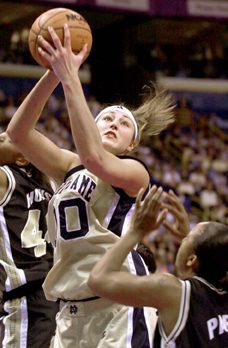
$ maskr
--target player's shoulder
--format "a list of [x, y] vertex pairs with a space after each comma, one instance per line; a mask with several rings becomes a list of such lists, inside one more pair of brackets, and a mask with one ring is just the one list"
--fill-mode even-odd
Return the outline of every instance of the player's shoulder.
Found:
[[68, 164], [68, 166], [67, 171], [68, 171], [73, 168], [76, 167], [81, 164], [81, 160], [77, 153], [70, 151], [66, 149], [61, 149], [62, 155], [62, 156], [64, 159]]
[[128, 162], [128, 163], [133, 165], [134, 166], [138, 166], [142, 167], [143, 166], [145, 170], [149, 173], [149, 170], [146, 164], [140, 159], [136, 157], [128, 155], [118, 155], [118, 159], [119, 157], [120, 159]]
[[138, 163], [140, 163], [144, 166], [146, 167], [146, 164], [140, 159], [136, 157], [129, 155], [118, 155], [117, 157], [123, 160], [130, 160], [134, 161]]
[[180, 298], [182, 292], [183, 286], [181, 280], [180, 280], [175, 276], [173, 274], [160, 272], [155, 272], [157, 273], [151, 274], [148, 277], [148, 282], [150, 283], [151, 289], [152, 289], [158, 293], [159, 293], [159, 296], [163, 296], [163, 300], [165, 300], [165, 296], [168, 300], [170, 300], [172, 295], [174, 297], [179, 295]]

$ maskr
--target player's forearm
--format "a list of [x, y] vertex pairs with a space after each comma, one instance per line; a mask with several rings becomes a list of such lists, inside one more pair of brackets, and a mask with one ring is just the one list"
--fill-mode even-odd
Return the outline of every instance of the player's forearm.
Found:
[[71, 125], [72, 132], [76, 148], [80, 158], [86, 166], [86, 162], [94, 158], [98, 158], [104, 151], [101, 139], [101, 137], [96, 124], [93, 116], [90, 111], [86, 100], [84, 94], [80, 81], [78, 77], [74, 77], [71, 81], [63, 83], [63, 87], [67, 104]]
[[111, 286], [111, 282], [115, 280], [117, 272], [119, 272], [128, 254], [135, 246], [139, 241], [139, 239], [136, 234], [128, 232], [126, 235], [121, 238], [111, 247], [101, 259], [94, 267], [90, 274], [88, 284], [91, 288], [91, 289], [97, 293], [100, 293], [100, 291], [105, 291], [106, 285], [109, 289]]
[[35, 86], [22, 103], [19, 107], [8, 125], [7, 132], [13, 142], [19, 142], [23, 140], [29, 130], [32, 129], [38, 120], [47, 101], [49, 97], [58, 84], [59, 82], [58, 78], [51, 72], [48, 70]]

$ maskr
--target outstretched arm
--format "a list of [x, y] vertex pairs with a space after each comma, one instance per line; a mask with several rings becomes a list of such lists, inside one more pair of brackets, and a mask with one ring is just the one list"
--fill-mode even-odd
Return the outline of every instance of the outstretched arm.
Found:
[[77, 152], [82, 162], [87, 169], [100, 178], [108, 182], [113, 186], [123, 188], [130, 196], [136, 196], [142, 186], [145, 190], [149, 183], [149, 176], [145, 168], [138, 162], [131, 160], [120, 159], [104, 149], [101, 137], [93, 116], [90, 111], [84, 95], [81, 83], [79, 79], [78, 72], [87, 51], [87, 46], [85, 45], [79, 54], [75, 55], [72, 51], [71, 47], [70, 32], [68, 26], [64, 25], [64, 41], [63, 46], [53, 28], [49, 28], [50, 34], [55, 45], [55, 49], [46, 41], [41, 36], [40, 41], [45, 50], [45, 52], [41, 47], [39, 51], [42, 56], [49, 61], [55, 73], [61, 81], [64, 90], [71, 126], [73, 136]]
[[39, 132], [35, 130], [35, 126], [49, 97], [60, 81], [52, 71], [48, 70], [38, 82], [19, 107], [10, 122], [6, 131], [13, 142], [25, 157], [38, 168], [43, 172], [54, 179], [58, 182], [62, 182], [72, 158], [72, 154], [64, 150], [60, 149], [46, 137]]

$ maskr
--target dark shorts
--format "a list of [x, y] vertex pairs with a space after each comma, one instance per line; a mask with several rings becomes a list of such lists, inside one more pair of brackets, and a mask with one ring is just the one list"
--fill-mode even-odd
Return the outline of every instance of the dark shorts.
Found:
[[59, 308], [59, 304], [57, 303], [46, 300], [41, 284], [38, 288], [31, 287], [31, 292], [27, 291], [26, 295], [18, 298], [6, 299], [2, 300], [0, 318], [1, 332], [0, 347], [9, 348], [48, 348], [50, 344], [51, 339], [54, 335], [56, 326], [55, 319], [56, 314]]

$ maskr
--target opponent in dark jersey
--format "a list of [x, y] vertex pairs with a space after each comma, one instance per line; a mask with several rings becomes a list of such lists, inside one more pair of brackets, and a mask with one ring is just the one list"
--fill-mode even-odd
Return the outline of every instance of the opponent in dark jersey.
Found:
[[[8, 348], [12, 347], [23, 348], [48, 347], [55, 330], [55, 316], [58, 309], [57, 305], [46, 300], [42, 288], [42, 284], [53, 263], [53, 250], [51, 244], [46, 242], [45, 235], [47, 230], [46, 217], [48, 203], [52, 196], [53, 191], [49, 182], [45, 180], [41, 173], [27, 164], [30, 170], [23, 166], [22, 161], [27, 161], [17, 151], [9, 140], [5, 132], [0, 137], [0, 162], [16, 162], [13, 164], [0, 166], [0, 280], [0, 284], [3, 295], [1, 314], [1, 347]], [[39, 180], [31, 171], [39, 173]]]
[[154, 344], [154, 348], [161, 348], [165, 347], [170, 348], [190, 348], [194, 347], [211, 348], [227, 348], [228, 340], [228, 293], [224, 290], [216, 288], [201, 277], [194, 277], [184, 281], [182, 281], [183, 289], [181, 303], [178, 320], [171, 334], [167, 336], [164, 328], [159, 317], [159, 320], [155, 335]]
[[[175, 194], [171, 191], [166, 195], [161, 188], [154, 186], [142, 203], [142, 193], [139, 194], [136, 203], [136, 208], [133, 214], [129, 230], [126, 235], [117, 242], [103, 257], [96, 265], [92, 271], [88, 283], [92, 290], [98, 295], [125, 305], [140, 306], [150, 306], [158, 309], [158, 325], [155, 332], [154, 343], [154, 348], [191, 348], [195, 347], [206, 348], [227, 348], [228, 340], [228, 299], [227, 286], [228, 252], [228, 226], [217, 222], [205, 222], [197, 224], [188, 234], [189, 226], [188, 217], [181, 202]], [[185, 280], [181, 280], [170, 274], [155, 273], [148, 276], [134, 277], [129, 274], [124, 275], [120, 270], [124, 260], [127, 254], [137, 242], [157, 227], [163, 220], [165, 209], [158, 219], [159, 210], [163, 207], [167, 209], [178, 219], [178, 227], [164, 223], [168, 229], [183, 241], [177, 253], [176, 264], [177, 269], [182, 276], [189, 277]], [[172, 204], [162, 203], [165, 198], [169, 200]]]

